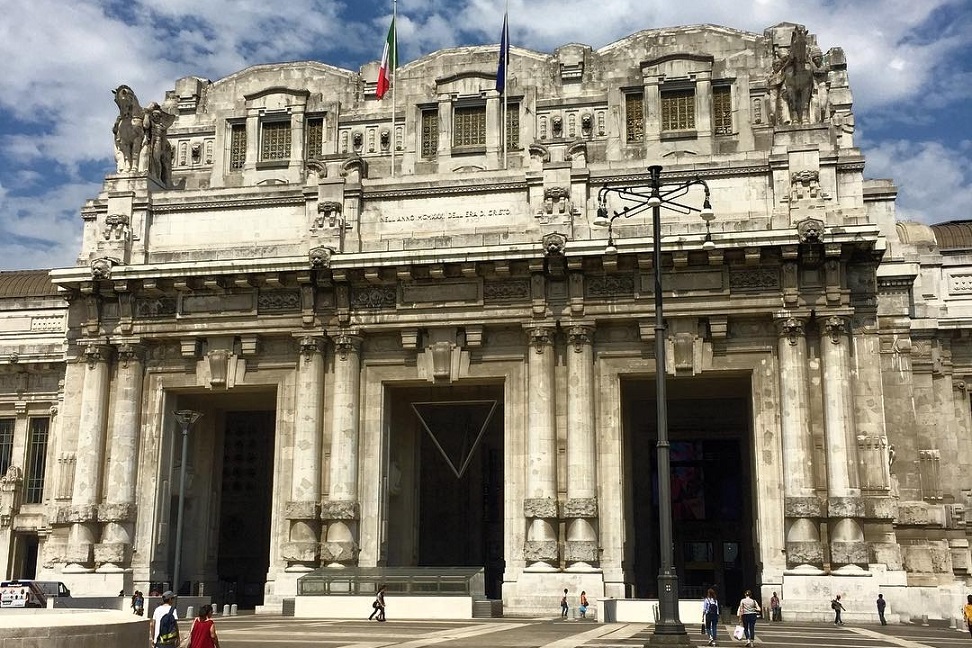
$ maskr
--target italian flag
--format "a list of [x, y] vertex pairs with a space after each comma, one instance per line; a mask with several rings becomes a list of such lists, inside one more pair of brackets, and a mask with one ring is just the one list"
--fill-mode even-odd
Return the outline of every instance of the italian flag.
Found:
[[390, 86], [391, 80], [391, 76], [397, 65], [397, 43], [395, 27], [395, 18], [393, 17], [384, 46], [377, 81], [376, 96], [380, 101], [387, 92]]

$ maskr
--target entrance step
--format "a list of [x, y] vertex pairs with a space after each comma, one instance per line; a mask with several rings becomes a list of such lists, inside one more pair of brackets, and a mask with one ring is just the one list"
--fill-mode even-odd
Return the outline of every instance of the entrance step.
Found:
[[473, 600], [472, 618], [503, 618], [503, 604], [502, 600], [492, 599]]

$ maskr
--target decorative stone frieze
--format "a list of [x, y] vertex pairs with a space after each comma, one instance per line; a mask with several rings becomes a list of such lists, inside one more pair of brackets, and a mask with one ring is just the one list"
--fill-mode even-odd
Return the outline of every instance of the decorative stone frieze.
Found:
[[133, 522], [136, 517], [137, 508], [135, 503], [124, 502], [126, 503], [103, 503], [98, 505], [97, 518], [98, 522]]
[[811, 496], [812, 497], [785, 497], [784, 502], [784, 513], [786, 517], [801, 518], [822, 518], [827, 517], [827, 503], [819, 498]]
[[597, 541], [575, 541], [569, 540], [565, 543], [564, 552], [564, 557], [567, 562], [575, 562], [596, 563], [599, 559], [599, 547]]
[[92, 563], [93, 557], [93, 545], [89, 543], [71, 543], [66, 546], [63, 557], [65, 562], [70, 563], [75, 563], [85, 565]]
[[831, 564], [835, 566], [853, 565], [866, 566], [868, 562], [868, 545], [864, 542], [833, 542], [830, 544], [831, 560]]
[[897, 513], [896, 524], [904, 526], [923, 526], [929, 524], [929, 507], [925, 502], [911, 501], [899, 501], [897, 507]]
[[897, 518], [899, 509], [898, 500], [890, 497], [865, 497], [863, 500], [865, 509], [864, 513], [864, 517], [869, 520], [891, 521]]
[[289, 541], [281, 543], [280, 548], [280, 555], [281, 559], [288, 562], [305, 563], [317, 561], [323, 545], [313, 541], [297, 542]]
[[828, 497], [828, 518], [859, 518], [864, 516], [865, 512], [865, 508], [864, 499], [860, 497]]
[[578, 518], [598, 518], [598, 504], [596, 496], [590, 498], [573, 498], [565, 501], [563, 509], [563, 518], [569, 519]]
[[94, 562], [99, 565], [109, 564], [120, 565], [126, 565], [130, 562], [131, 556], [131, 546], [124, 543], [104, 543], [94, 545], [93, 550]]
[[524, 516], [528, 518], [543, 519], [552, 519], [558, 517], [557, 503], [556, 499], [550, 498], [527, 498], [523, 500]]
[[64, 506], [58, 508], [55, 518], [56, 523], [60, 524], [93, 522], [98, 521], [99, 505], [95, 504], [85, 504], [87, 505]]
[[[317, 520], [321, 514], [321, 504], [313, 501], [288, 501], [285, 506], [284, 515], [285, 519], [292, 520]], [[330, 519], [357, 519], [355, 518], [327, 518]]]
[[558, 545], [557, 540], [542, 540], [538, 541], [526, 541], [524, 544], [524, 559], [528, 562], [542, 562], [551, 563], [559, 560]]
[[808, 541], [796, 542], [788, 541], [785, 543], [786, 551], [786, 562], [788, 568], [794, 568], [803, 565], [808, 565], [819, 567], [823, 565], [824, 549], [823, 544], [818, 541]]
[[343, 541], [341, 542], [323, 542], [320, 546], [320, 557], [322, 562], [331, 563], [352, 563], [356, 560], [359, 550], [357, 544], [352, 541]]
[[325, 521], [346, 520], [358, 520], [360, 515], [359, 510], [359, 503], [355, 501], [324, 501], [321, 503], [320, 516], [321, 520]]

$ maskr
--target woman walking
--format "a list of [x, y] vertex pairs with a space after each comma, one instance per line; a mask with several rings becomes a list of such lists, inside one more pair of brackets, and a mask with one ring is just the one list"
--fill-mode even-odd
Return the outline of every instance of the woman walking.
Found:
[[220, 645], [216, 630], [214, 621], [212, 620], [213, 608], [212, 604], [205, 604], [200, 607], [198, 615], [193, 621], [190, 631], [189, 644], [189, 648], [219, 648]]
[[720, 615], [719, 604], [714, 589], [709, 588], [703, 603], [703, 622], [706, 633], [709, 638], [708, 646], [715, 646], [717, 638], [717, 629]]
[[747, 647], [751, 648], [755, 639], [755, 626], [757, 617], [761, 610], [759, 605], [751, 596], [751, 590], [745, 590], [744, 598], [740, 601], [737, 614], [744, 629], [744, 634], [747, 641]]

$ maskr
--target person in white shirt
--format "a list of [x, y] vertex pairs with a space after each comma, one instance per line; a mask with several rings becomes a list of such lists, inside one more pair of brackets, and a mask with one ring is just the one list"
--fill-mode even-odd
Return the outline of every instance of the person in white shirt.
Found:
[[[150, 624], [150, 639], [153, 646], [159, 646], [159, 635], [161, 619], [171, 610], [175, 619], [178, 620], [177, 610], [175, 608], [175, 595], [171, 590], [167, 590], [162, 595], [162, 603], [154, 610]], [[175, 645], [179, 645], [178, 626], [176, 626], [177, 635]]]
[[747, 647], [751, 648], [755, 639], [755, 626], [757, 617], [761, 610], [759, 605], [751, 596], [751, 590], [746, 590], [743, 598], [740, 602], [737, 613], [744, 630], [745, 637], [747, 641]]

